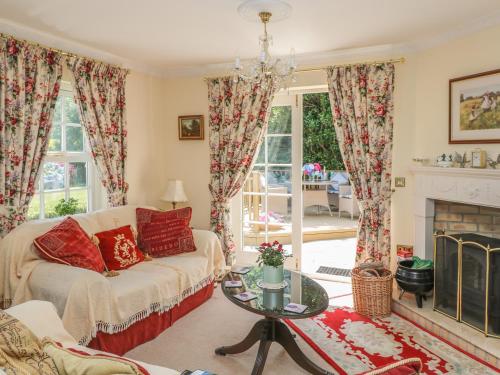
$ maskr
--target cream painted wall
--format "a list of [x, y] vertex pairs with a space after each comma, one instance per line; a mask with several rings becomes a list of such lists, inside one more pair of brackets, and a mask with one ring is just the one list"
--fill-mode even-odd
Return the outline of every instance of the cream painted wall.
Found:
[[137, 72], [131, 72], [127, 78], [126, 92], [127, 108], [128, 154], [126, 169], [126, 176], [129, 186], [128, 200], [130, 204], [158, 205], [158, 199], [165, 184], [165, 176], [163, 172], [167, 160], [164, 150], [165, 129], [163, 125], [165, 116], [164, 91], [164, 80]]
[[[202, 77], [173, 79], [166, 81], [163, 101], [163, 105], [166, 110], [162, 125], [163, 132], [162, 137], [163, 150], [165, 159], [164, 172], [166, 179], [179, 179], [183, 181], [186, 194], [190, 201], [182, 206], [190, 205], [193, 209], [192, 224], [195, 228], [204, 229], [209, 229], [210, 202], [210, 194], [208, 189], [209, 179], [209, 169], [208, 122], [208, 102], [207, 85]], [[205, 140], [187, 140], [179, 141], [178, 136], [178, 117], [184, 115], [203, 115], [205, 122]], [[161, 207], [170, 209], [170, 204], [161, 202]]]
[[416, 124], [417, 130], [415, 142], [415, 155], [433, 158], [444, 152], [449, 153], [454, 151], [463, 152], [479, 147], [495, 155], [500, 152], [500, 144], [486, 145], [448, 145], [448, 83], [449, 79], [500, 68], [500, 27], [494, 27], [438, 47], [424, 51], [417, 56], [416, 85]]

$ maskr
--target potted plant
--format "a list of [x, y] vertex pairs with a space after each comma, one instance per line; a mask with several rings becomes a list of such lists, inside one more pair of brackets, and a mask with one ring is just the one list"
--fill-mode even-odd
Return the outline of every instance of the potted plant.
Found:
[[272, 243], [262, 243], [257, 250], [259, 251], [258, 262], [259, 266], [263, 266], [263, 282], [267, 284], [281, 284], [284, 280], [284, 272], [283, 265], [287, 256], [284, 252], [283, 245], [276, 241]]

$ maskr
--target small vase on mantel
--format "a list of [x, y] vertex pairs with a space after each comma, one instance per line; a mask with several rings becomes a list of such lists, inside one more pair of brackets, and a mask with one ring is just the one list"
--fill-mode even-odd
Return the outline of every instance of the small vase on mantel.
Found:
[[269, 287], [282, 287], [284, 280], [284, 269], [283, 265], [287, 256], [284, 251], [283, 245], [276, 241], [272, 243], [262, 243], [257, 250], [259, 251], [258, 264], [263, 267], [263, 278], [262, 282]]

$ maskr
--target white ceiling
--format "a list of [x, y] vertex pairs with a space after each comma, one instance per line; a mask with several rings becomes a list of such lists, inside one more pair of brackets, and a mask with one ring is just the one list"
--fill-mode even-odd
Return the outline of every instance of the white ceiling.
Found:
[[[49, 40], [54, 47], [81, 46], [103, 51], [103, 56], [110, 55], [130, 61], [157, 72], [229, 62], [237, 55], [246, 58], [254, 57], [258, 50], [258, 36], [262, 31], [260, 24], [247, 22], [239, 16], [236, 10], [241, 0], [71, 0], [0, 0], [0, 30], [8, 32], [19, 27], [27, 27], [36, 38]], [[290, 19], [271, 24], [268, 29], [275, 41], [271, 51], [276, 55], [286, 55], [292, 46], [298, 54], [306, 56], [334, 51], [381, 45], [398, 45], [418, 42], [463, 29], [469, 25], [477, 26], [488, 22], [500, 20], [500, 0], [287, 0], [294, 7]]]

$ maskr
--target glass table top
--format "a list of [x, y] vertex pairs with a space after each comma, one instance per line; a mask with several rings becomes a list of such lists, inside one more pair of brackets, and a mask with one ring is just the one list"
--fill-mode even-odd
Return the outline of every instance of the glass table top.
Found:
[[[264, 289], [258, 286], [258, 282], [262, 280], [263, 272], [261, 267], [253, 267], [247, 274], [238, 274], [230, 272], [224, 277], [221, 286], [223, 291], [227, 298], [237, 305], [245, 309], [267, 317], [279, 318], [298, 319], [305, 318], [317, 315], [324, 311], [328, 306], [329, 299], [327, 293], [324, 288], [315, 281], [299, 272], [287, 270], [284, 271], [284, 278], [287, 283], [286, 287], [282, 289]], [[283, 309], [288, 303], [296, 303], [309, 306], [303, 313], [290, 312]], [[250, 292], [258, 296], [257, 298], [246, 302], [241, 301], [233, 296], [243, 292]], [[244, 286], [238, 288], [232, 287], [225, 287], [225, 281], [230, 280], [241, 280]]]

